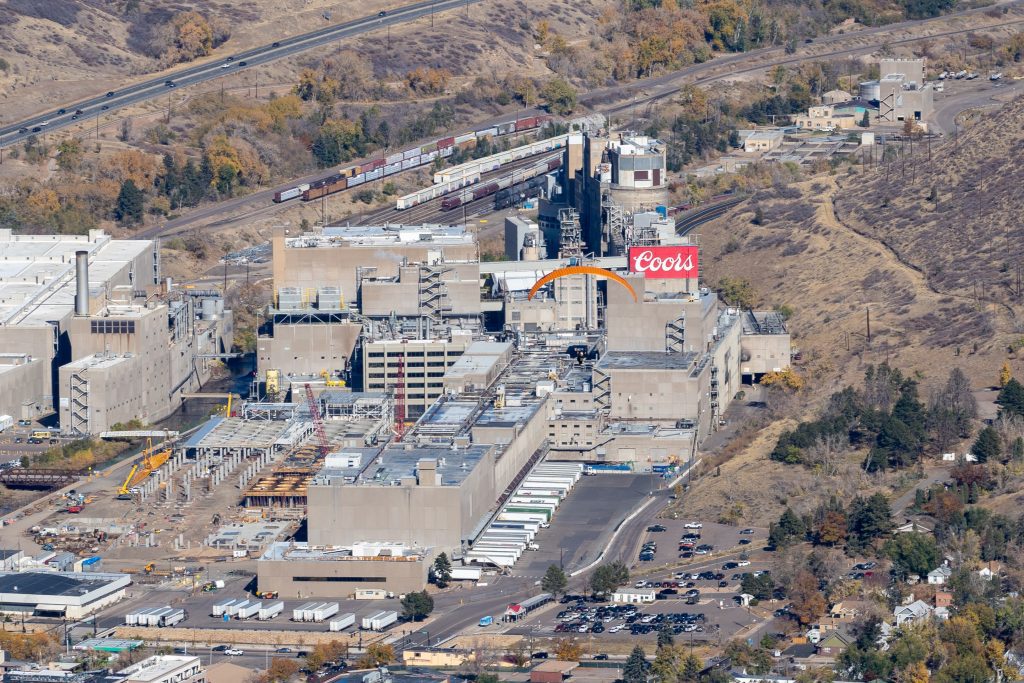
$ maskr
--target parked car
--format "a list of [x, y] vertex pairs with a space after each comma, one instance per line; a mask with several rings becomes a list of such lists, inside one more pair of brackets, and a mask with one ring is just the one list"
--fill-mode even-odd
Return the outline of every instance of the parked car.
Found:
[[746, 528], [738, 532], [742, 535], [753, 535], [755, 532], [755, 530], [751, 528]]
[[228, 656], [240, 656], [244, 655], [244, 651], [239, 649], [231, 648], [224, 650], [224, 654]]
[[647, 527], [647, 532], [664, 532], [668, 529], [666, 527], [660, 524], [655, 524]]
[[694, 522], [689, 522], [684, 525], [684, 528], [689, 529], [700, 529], [704, 526], [701, 522], [697, 521], [692, 521]]

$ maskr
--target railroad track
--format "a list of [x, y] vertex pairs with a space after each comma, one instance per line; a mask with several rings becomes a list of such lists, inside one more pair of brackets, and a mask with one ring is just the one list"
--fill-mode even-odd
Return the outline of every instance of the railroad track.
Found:
[[685, 236], [695, 228], [722, 216], [730, 209], [747, 199], [748, 195], [738, 195], [732, 198], [689, 212], [676, 222], [676, 231], [678, 235]]

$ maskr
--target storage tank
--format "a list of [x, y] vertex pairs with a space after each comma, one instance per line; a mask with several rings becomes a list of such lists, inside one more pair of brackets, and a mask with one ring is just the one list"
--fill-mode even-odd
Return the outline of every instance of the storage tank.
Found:
[[877, 80], [871, 80], [859, 83], [858, 94], [860, 99], [872, 101], [880, 101], [880, 82]]
[[215, 320], [218, 318], [217, 305], [217, 299], [211, 298], [202, 298], [201, 308], [202, 318], [205, 320]]

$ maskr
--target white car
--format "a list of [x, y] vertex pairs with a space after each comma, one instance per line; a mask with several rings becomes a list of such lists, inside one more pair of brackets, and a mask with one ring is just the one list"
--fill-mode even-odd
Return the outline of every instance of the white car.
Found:
[[539, 528], [550, 528], [550, 523], [544, 522], [540, 522], [539, 524]]
[[625, 625], [619, 624], [616, 625], [611, 627], [608, 630], [609, 633], [617, 633], [623, 629]]
[[240, 656], [244, 655], [244, 651], [239, 649], [230, 649], [224, 650], [224, 654], [228, 656]]
[[224, 69], [226, 69], [230, 67], [232, 65], [228, 63], [221, 64], [219, 68]]
[[737, 562], [737, 566], [742, 567], [748, 566], [750, 565], [750, 561], [746, 560], [738, 560]]
[[684, 525], [684, 528], [689, 529], [702, 529], [703, 525], [701, 522], [695, 522], [689, 522]]

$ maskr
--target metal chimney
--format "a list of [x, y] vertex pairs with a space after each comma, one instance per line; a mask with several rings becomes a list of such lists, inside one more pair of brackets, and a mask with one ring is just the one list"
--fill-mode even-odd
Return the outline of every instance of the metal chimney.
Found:
[[88, 316], [90, 312], [89, 307], [89, 285], [88, 262], [88, 251], [81, 250], [76, 252], [76, 281], [75, 314], [78, 316]]

